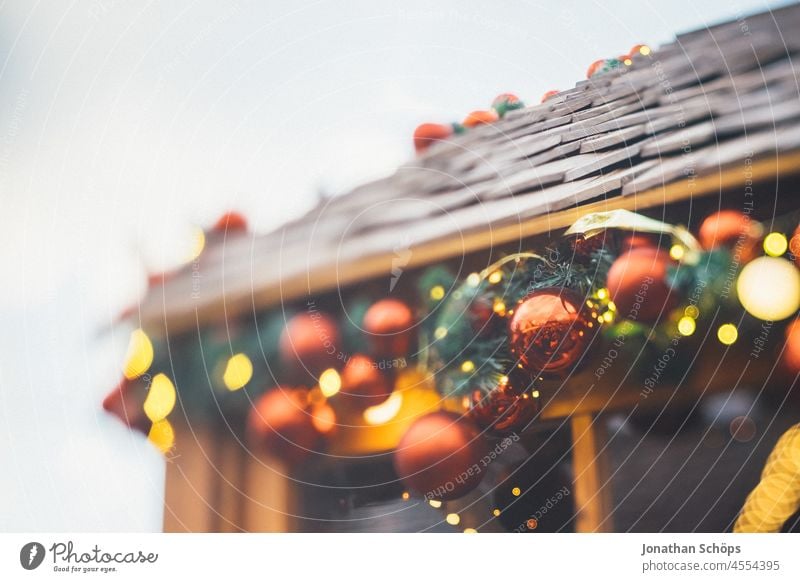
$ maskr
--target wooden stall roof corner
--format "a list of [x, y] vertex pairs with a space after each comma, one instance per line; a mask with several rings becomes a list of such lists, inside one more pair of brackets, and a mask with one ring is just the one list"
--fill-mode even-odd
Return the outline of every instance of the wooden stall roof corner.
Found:
[[698, 196], [718, 195], [750, 181], [773, 182], [780, 176], [800, 173], [800, 88], [796, 58], [800, 45], [800, 4], [791, 5], [683, 34], [647, 56], [637, 55], [630, 66], [594, 77], [541, 103], [508, 113], [502, 120], [438, 143], [385, 178], [358, 187], [348, 193], [321, 202], [303, 216], [264, 236], [234, 238], [208, 247], [199, 260], [148, 293], [136, 315], [151, 334], [171, 334], [226, 317], [232, 317], [391, 273], [400, 248], [407, 259], [402, 268], [409, 269], [566, 227], [587, 212], [620, 208], [643, 210]]

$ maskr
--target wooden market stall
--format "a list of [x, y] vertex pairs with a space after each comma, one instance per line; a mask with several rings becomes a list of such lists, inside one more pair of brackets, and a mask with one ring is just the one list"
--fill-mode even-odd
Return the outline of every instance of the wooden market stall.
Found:
[[[204, 368], [203, 377], [213, 384], [214, 367], [186, 354], [204, 349], [202, 335], [211, 327], [231, 338], [231, 329], [259, 325], [258, 314], [317, 302], [330, 311], [341, 309], [345, 298], [355, 293], [412, 298], [419, 274], [432, 265], [445, 265], [462, 277], [478, 271], [506, 255], [546, 245], [587, 214], [625, 209], [695, 231], [702, 219], [723, 207], [746, 211], [759, 221], [800, 208], [800, 87], [796, 60], [800, 45], [800, 7], [794, 5], [682, 34], [665, 46], [632, 55], [630, 64], [595, 76], [538, 104], [510, 111], [498, 122], [479, 126], [435, 144], [385, 178], [318, 203], [310, 212], [273, 232], [258, 236], [230, 233], [210, 242], [195, 262], [150, 290], [132, 320], [169, 353], [179, 401], [170, 418], [177, 437], [166, 468], [165, 531], [320, 531], [370, 528], [369, 513], [359, 514], [353, 507], [369, 508], [387, 487], [398, 500], [403, 487], [393, 483], [390, 455], [415, 413], [439, 406], [431, 386], [435, 378], [417, 377], [416, 393], [404, 401], [409, 421], [385, 427], [372, 427], [368, 440], [339, 431], [334, 449], [339, 456], [298, 473], [280, 462], [268, 462], [246, 445], [245, 409], [225, 406], [221, 398], [201, 413], [193, 409], [189, 394], [198, 389], [181, 382], [180, 366]], [[597, 415], [640, 408], [658, 410], [667, 402], [728, 390], [752, 378], [778, 377], [773, 360], [741, 357], [752, 347], [703, 343], [690, 380], [679, 391], [665, 386], [647, 399], [622, 366], [603, 378], [595, 378], [594, 367], [578, 372], [544, 397], [538, 421], [545, 427], [566, 427], [573, 482], [571, 489], [576, 531], [613, 531], [610, 494], [613, 481], [606, 457], [606, 435]], [[323, 507], [341, 502], [335, 491], [345, 483], [366, 501], [349, 505], [348, 519], [338, 522]], [[420, 513], [408, 518], [406, 529], [432, 529], [439, 518]], [[483, 511], [480, 491], [459, 505], [462, 515]], [[273, 372], [269, 361], [258, 367], [255, 382], [266, 384]], [[394, 506], [386, 506], [379, 529], [392, 530]], [[485, 531], [502, 530], [495, 524], [481, 522]]]

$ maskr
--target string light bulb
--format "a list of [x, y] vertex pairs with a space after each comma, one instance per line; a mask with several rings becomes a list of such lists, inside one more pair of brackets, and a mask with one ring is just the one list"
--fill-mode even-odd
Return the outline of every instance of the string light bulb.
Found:
[[446, 522], [450, 525], [455, 526], [459, 524], [461, 520], [459, 514], [455, 513], [449, 513], [446, 517]]
[[148, 440], [158, 448], [162, 453], [166, 454], [174, 447], [175, 441], [175, 436], [174, 429], [169, 421], [165, 419], [153, 423], [148, 433]]
[[339, 392], [341, 388], [341, 378], [338, 372], [332, 368], [324, 370], [320, 376], [319, 381], [320, 390], [325, 397], [331, 397]]
[[136, 329], [131, 332], [123, 373], [127, 379], [134, 379], [144, 374], [149, 369], [152, 364], [154, 356], [154, 351], [152, 343], [147, 334], [141, 329]]
[[155, 423], [164, 419], [172, 412], [176, 401], [176, 393], [174, 385], [168, 377], [163, 373], [159, 373], [153, 378], [145, 400], [143, 406], [144, 411], [146, 415], [151, 422]]
[[738, 331], [735, 325], [731, 323], [726, 323], [719, 327], [717, 334], [717, 336], [720, 342], [725, 345], [731, 345], [737, 341], [738, 337]]
[[784, 259], [772, 257], [760, 257], [745, 265], [738, 278], [736, 286], [739, 301], [747, 312], [756, 318], [767, 321], [778, 321], [788, 318], [796, 312], [800, 306], [800, 274], [795, 266], [790, 262]]
[[678, 322], [678, 329], [679, 333], [683, 336], [691, 336], [695, 332], [696, 328], [696, 323], [693, 318], [688, 316], [683, 316]]
[[775, 257], [780, 257], [788, 250], [788, 242], [786, 236], [778, 232], [772, 232], [765, 237], [763, 244], [764, 251], [768, 256]]
[[438, 301], [444, 298], [445, 292], [444, 287], [440, 285], [435, 285], [437, 286], [432, 287], [430, 291], [430, 296], [432, 300]]
[[678, 261], [682, 260], [685, 255], [685, 249], [684, 245], [676, 244], [671, 247], [669, 252], [670, 256], [673, 260]]
[[253, 366], [251, 360], [243, 353], [238, 353], [228, 359], [223, 376], [223, 382], [226, 388], [230, 391], [235, 391], [242, 388], [252, 379], [253, 371]]

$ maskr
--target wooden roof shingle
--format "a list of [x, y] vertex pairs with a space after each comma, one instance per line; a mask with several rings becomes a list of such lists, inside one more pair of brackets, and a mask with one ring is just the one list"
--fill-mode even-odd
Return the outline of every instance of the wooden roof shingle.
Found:
[[[206, 249], [200, 261], [200, 287], [190, 267], [149, 293], [140, 309], [143, 325], [163, 331], [183, 328], [224, 314], [228, 316], [390, 273], [398, 247], [411, 250], [410, 268], [569, 224], [598, 197], [608, 207], [629, 207], [626, 197], [637, 197], [636, 208], [664, 202], [663, 191], [654, 196], [651, 191], [669, 187], [676, 198], [710, 193], [694, 182], [689, 192], [679, 184], [690, 173], [695, 178], [720, 174], [743, 162], [775, 172], [777, 158], [782, 171], [795, 171], [800, 164], [800, 63], [795, 63], [800, 46], [800, 5], [793, 5], [683, 34], [647, 56], [637, 55], [631, 65], [582, 82], [544, 102], [511, 112], [494, 124], [475, 128], [434, 146], [397, 169], [394, 174], [320, 203], [304, 216], [267, 235], [232, 238]], [[702, 183], [718, 189], [722, 181], [715, 179]]]

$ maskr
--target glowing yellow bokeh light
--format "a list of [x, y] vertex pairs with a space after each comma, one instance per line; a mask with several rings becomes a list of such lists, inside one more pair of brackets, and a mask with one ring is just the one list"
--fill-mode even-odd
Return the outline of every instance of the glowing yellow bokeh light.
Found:
[[463, 531], [463, 533], [470, 534], [478, 533], [476, 529], [472, 528], [465, 528]]
[[131, 334], [123, 372], [127, 379], [134, 379], [147, 372], [153, 362], [154, 352], [152, 344], [146, 333], [141, 329], [135, 329]]
[[366, 408], [363, 413], [363, 417], [366, 423], [372, 425], [378, 425], [383, 424], [393, 419], [399, 412], [403, 402], [403, 398], [400, 392], [396, 391], [391, 394], [387, 400], [377, 405]]
[[602, 288], [598, 290], [596, 294], [597, 298], [601, 300], [605, 300], [609, 296], [609, 292], [607, 288]]
[[684, 316], [679, 320], [678, 325], [678, 330], [681, 335], [686, 336], [691, 336], [695, 332], [696, 328], [696, 324], [693, 318], [688, 316]]
[[148, 440], [152, 443], [163, 453], [167, 453], [174, 447], [175, 441], [175, 435], [174, 430], [170, 422], [165, 419], [160, 420], [160, 421], [153, 423], [148, 434]]
[[227, 362], [223, 376], [223, 382], [228, 390], [233, 391], [241, 389], [252, 379], [253, 371], [253, 366], [251, 361], [244, 353], [238, 353], [231, 357]]
[[531, 394], [532, 397], [534, 398], [538, 398], [540, 397], [540, 393], [538, 390], [534, 390]]
[[512, 495], [515, 496], [520, 496], [521, 494], [521, 489], [518, 487], [514, 487], [512, 490]]
[[435, 285], [437, 286], [432, 287], [430, 291], [430, 295], [431, 299], [438, 301], [444, 298], [445, 294], [445, 290], [443, 286], [439, 285]]
[[502, 279], [502, 272], [500, 271], [494, 271], [489, 275], [488, 279], [489, 283], [494, 284], [495, 284], [499, 283]]
[[190, 262], [196, 260], [200, 256], [206, 245], [206, 238], [205, 233], [200, 227], [193, 227], [193, 237], [192, 244], [188, 260]]
[[434, 508], [441, 508], [443, 503], [439, 500], [431, 499], [429, 502], [430, 506]]
[[495, 508], [492, 513], [496, 517], [500, 515], [502, 510]]
[[330, 397], [338, 393], [341, 388], [341, 377], [335, 369], [329, 368], [322, 372], [319, 379], [320, 390], [325, 397]]
[[403, 492], [401, 496], [403, 500], [407, 500], [411, 497], [410, 496], [409, 492], [405, 491], [406, 492]]
[[146, 415], [151, 422], [156, 423], [166, 418], [173, 409], [176, 401], [176, 392], [173, 384], [169, 378], [163, 373], [159, 373], [153, 378], [145, 400], [143, 405], [143, 409]]
[[699, 309], [694, 305], [690, 305], [685, 308], [684, 312], [685, 316], [695, 319], [699, 318]]
[[767, 257], [760, 257], [747, 264], [742, 270], [737, 281], [737, 292], [739, 300], [746, 311], [755, 317], [767, 321], [778, 321], [788, 318], [796, 312], [800, 306], [800, 274], [795, 266], [790, 262], [781, 258]]
[[439, 340], [443, 339], [447, 336], [448, 332], [446, 328], [442, 327], [435, 328], [434, 335], [437, 340]]
[[717, 336], [720, 342], [726, 345], [731, 345], [737, 341], [738, 337], [738, 331], [735, 325], [730, 323], [726, 323], [728, 324], [724, 324], [718, 329]]
[[606, 323], [612, 323], [614, 319], [614, 315], [612, 311], [606, 311], [602, 316], [602, 321]]
[[685, 249], [684, 245], [676, 244], [671, 247], [669, 252], [670, 256], [673, 260], [679, 261], [683, 258], [685, 254]]
[[496, 300], [493, 305], [493, 311], [499, 315], [503, 316], [504, 315], [505, 315], [506, 310], [506, 306], [504, 302], [500, 300]]
[[613, 301], [609, 301], [607, 306], [610, 311], [615, 312], [617, 311], [617, 307], [615, 303]]
[[475, 365], [472, 361], [468, 360], [462, 363], [461, 367], [461, 371], [464, 373], [469, 373], [474, 371], [475, 369]]
[[630, 58], [625, 58], [623, 61], [623, 63], [627, 66], [631, 66], [633, 62]]
[[480, 275], [477, 273], [472, 273], [467, 277], [466, 281], [469, 286], [476, 287], [480, 284]]
[[788, 242], [786, 236], [781, 233], [773, 232], [766, 236], [763, 243], [763, 247], [766, 254], [772, 257], [779, 257], [786, 253], [788, 246]]
[[647, 56], [651, 54], [651, 49], [648, 45], [644, 45], [639, 48], [639, 53], [644, 56]]
[[455, 513], [449, 513], [446, 517], [446, 522], [450, 525], [457, 526], [460, 522], [460, 518], [459, 514]]

